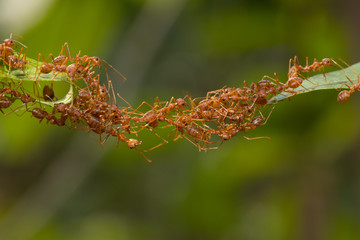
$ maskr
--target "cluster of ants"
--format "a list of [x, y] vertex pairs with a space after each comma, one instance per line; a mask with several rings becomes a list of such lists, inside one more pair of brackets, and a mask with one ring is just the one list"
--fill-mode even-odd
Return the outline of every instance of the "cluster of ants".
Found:
[[[158, 129], [171, 127], [173, 131], [169, 134], [174, 141], [180, 138], [185, 138], [193, 144], [200, 150], [214, 149], [219, 147], [223, 142], [239, 134], [248, 139], [245, 134], [249, 131], [265, 125], [276, 103], [270, 99], [279, 94], [289, 93], [294, 95], [298, 93], [295, 89], [301, 86], [304, 80], [309, 80], [303, 75], [311, 72], [324, 71], [325, 67], [333, 66], [333, 59], [327, 58], [317, 62], [316, 58], [310, 65], [306, 59], [306, 66], [300, 65], [296, 57], [289, 62], [288, 80], [284, 83], [280, 82], [276, 73], [274, 78], [266, 76], [256, 83], [246, 84], [240, 88], [223, 88], [209, 92], [202, 98], [192, 98], [188, 96], [184, 98], [171, 98], [170, 101], [162, 102], [156, 99], [154, 105], [144, 102], [135, 109], [130, 106], [120, 107], [116, 105], [116, 98], [111, 81], [108, 77], [106, 85], [100, 83], [100, 75], [95, 73], [95, 68], [110, 66], [98, 57], [81, 56], [80, 52], [72, 58], [67, 42], [63, 45], [58, 56], [50, 54], [47, 58], [39, 54], [36, 66], [29, 66], [30, 62], [26, 55], [27, 47], [21, 43], [10, 38], [4, 40], [0, 47], [0, 65], [7, 67], [8, 75], [12, 70], [20, 69], [26, 74], [28, 67], [36, 68], [33, 80], [34, 86], [39, 86], [39, 75], [52, 73], [55, 77], [59, 74], [64, 74], [71, 85], [75, 87], [76, 91], [75, 97], [68, 103], [55, 101], [56, 97], [52, 84], [42, 87], [42, 94], [26, 90], [19, 82], [12, 81], [2, 82], [3, 86], [0, 90], [0, 110], [9, 108], [17, 99], [23, 103], [10, 112], [16, 112], [23, 110], [41, 121], [45, 119], [47, 123], [60, 126], [66, 126], [83, 129], [100, 135], [100, 143], [103, 144], [111, 135], [117, 139], [117, 143], [124, 142], [129, 148], [138, 150], [148, 161], [144, 153], [169, 142], [158, 134]], [[142, 130], [147, 130], [153, 133], [162, 141], [158, 144], [146, 150], [140, 150], [136, 148], [143, 143], [137, 139]], [[359, 88], [360, 83], [355, 85], [349, 80], [353, 86], [348, 90], [341, 91], [338, 96], [338, 102], [345, 102], [355, 90]], [[44, 106], [44, 101], [53, 102], [53, 107]], [[16, 43], [21, 44], [21, 50], [16, 50]], [[80, 86], [80, 79], [84, 86]], [[147, 107], [147, 111], [141, 110]]]

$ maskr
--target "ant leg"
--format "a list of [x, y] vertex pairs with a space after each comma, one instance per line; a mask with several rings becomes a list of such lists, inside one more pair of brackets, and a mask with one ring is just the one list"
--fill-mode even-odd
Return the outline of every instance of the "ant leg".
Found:
[[[359, 90], [360, 84], [360, 74], [358, 74], [357, 78], [358, 76], [358, 84], [357, 84], [359, 87], [358, 86], [357, 89], [359, 92], [360, 90], [360, 88]], [[356, 90], [356, 89], [355, 88], [354, 92]]]
[[164, 141], [160, 143], [155, 146], [150, 148], [151, 149], [143, 150], [143, 152], [148, 152], [153, 150], [165, 144], [165, 143], [169, 143], [165, 140]]
[[[356, 74], [355, 68], [354, 70], [352, 66], [351, 66], [342, 59], [340, 57], [339, 59], [346, 67], [351, 68], [354, 74]], [[330, 59], [335, 63], [337, 64], [335, 65], [337, 65], [344, 70], [344, 69], [341, 65], [336, 62], [335, 61], [336, 60]]]
[[170, 132], [168, 135], [169, 138], [172, 137], [171, 135], [173, 131], [175, 131], [174, 138], [173, 136], [173, 141], [177, 141], [181, 136], [176, 134], [179, 132], [177, 128], [176, 128], [171, 131]]
[[145, 159], [148, 163], [149, 163], [153, 162], [147, 157], [146, 156], [144, 153], [145, 152], [140, 150], [136, 148], [134, 149], [139, 152]]
[[331, 81], [328, 81], [326, 77], [325, 70], [324, 66], [322, 66], [323, 74], [323, 76], [327, 84], [331, 83], [329, 82]]
[[299, 60], [297, 56], [295, 56], [293, 62], [293, 66], [295, 66], [295, 68], [299, 71], [303, 71], [304, 67], [302, 67], [302, 64], [301, 66]]
[[207, 138], [209, 139], [205, 139], [201, 140], [203, 141], [202, 149], [205, 151], [209, 150], [210, 149], [216, 149], [212, 147], [210, 147], [208, 146], [214, 143], [210, 141], [211, 137], [211, 136], [210, 134]]
[[278, 76], [276, 72], [274, 72], [275, 80], [278, 85], [283, 85], [284, 87], [285, 84], [281, 82], [280, 83]]
[[[62, 46], [60, 51], [58, 55], [58, 56], [62, 57], [63, 55], [64, 50], [65, 52], [66, 58], [64, 62], [64, 65], [67, 61], [68, 60], [72, 61], [71, 60], [71, 59], [69, 47], [66, 41]], [[64, 47], [67, 46], [67, 49]], [[53, 59], [54, 61], [54, 58]]]
[[109, 133], [104, 139], [103, 141], [102, 138], [102, 134], [99, 134], [99, 141], [101, 146], [103, 147], [103, 146], [108, 139], [110, 135]]
[[25, 103], [21, 105], [20, 106], [15, 108], [16, 109], [13, 109], [10, 111], [6, 113], [3, 112], [4, 116], [6, 116], [12, 113], [13, 113], [17, 116], [20, 117], [24, 115], [27, 111], [22, 112], [24, 113], [18, 114], [17, 112], [21, 110], [24, 110], [24, 108], [22, 108], [25, 104]]
[[[103, 64], [107, 72], [107, 68], [106, 65], [108, 66], [113, 70], [119, 75], [126, 81], [128, 79], [114, 67], [106, 61], [105, 60], [101, 60], [101, 61]], [[107, 74], [108, 76], [108, 73]]]
[[[103, 146], [110, 136], [112, 134], [107, 134], [107, 136], [103, 139], [105, 140], [101, 141], [101, 134], [100, 137], [100, 145]], [[118, 143], [117, 141], [117, 145], [118, 147]]]
[[276, 73], [274, 73], [275, 77], [276, 78], [273, 78], [267, 75], [264, 75], [262, 79], [260, 80], [270, 79], [270, 80], [275, 82], [279, 85], [285, 85], [285, 84], [280, 82]]
[[[116, 104], [116, 97], [115, 93], [111, 80], [109, 80], [108, 83], [108, 90], [109, 88], [108, 92], [111, 92], [109, 91], [111, 88], [112, 98], [113, 104]], [[110, 96], [110, 93], [109, 94]]]
[[[346, 67], [351, 69], [355, 77], [356, 75], [358, 78], [358, 84], [360, 85], [359, 73], [358, 75], [356, 71], [352, 66], [351, 66], [345, 62], [345, 61], [340, 58], [339, 59]], [[347, 71], [339, 64], [332, 59], [333, 62], [342, 69], [345, 73], [346, 78], [350, 81], [353, 86], [356, 85], [350, 80], [350, 76], [349, 78]]]
[[195, 103], [195, 99], [194, 99], [190, 96], [187, 95], [186, 97], [189, 99], [190, 104], [190, 108], [193, 109], [197, 106], [196, 101]]
[[144, 105], [148, 105], [151, 109], [155, 109], [154, 108], [152, 105], [145, 101], [144, 101], [135, 109], [134, 110], [132, 113], [134, 113], [138, 111], [138, 109], [139, 109]]
[[[206, 96], [206, 99], [210, 99], [210, 96], [208, 95], [214, 95], [211, 97], [215, 97], [219, 95], [219, 94], [227, 87], [225, 86], [220, 89], [213, 91], [208, 92]], [[244, 86], [246, 84], [245, 80], [244, 82]]]
[[154, 107], [162, 108], [161, 104], [162, 104], [160, 101], [158, 96], [157, 96], [154, 101]]
[[295, 64], [299, 64], [299, 61], [297, 56], [294, 56], [293, 62], [295, 66]]
[[[276, 106], [276, 105], [275, 103], [271, 110], [264, 122], [263, 124], [264, 126], [267, 122], [273, 111]], [[262, 116], [261, 112], [260, 113]]]
[[[68, 43], [66, 42], [65, 42], [62, 47], [61, 52], [62, 55], [62, 51], [65, 49], [66, 54], [68, 58], [71, 62], [74, 62], [74, 60], [71, 56], [71, 55]], [[66, 50], [65, 48], [66, 45]]]
[[[334, 60], [332, 61], [338, 66], [345, 72], [345, 76], [353, 86], [355, 85], [353, 81], [350, 79], [346, 70], [347, 69], [345, 69], [339, 64]], [[344, 64], [348, 66], [348, 64], [344, 61], [341, 59], [340, 59]], [[356, 71], [352, 68], [351, 68], [354, 74], [355, 75], [356, 75]], [[345, 84], [347, 86], [350, 88], [349, 86]], [[358, 81], [359, 83], [359, 78]]]
[[[343, 83], [340, 87], [335, 90], [340, 91], [342, 88], [343, 90], [343, 86], [345, 86], [343, 85], [348, 86], [346, 87], [350, 89], [351, 87], [345, 83]], [[350, 81], [351, 81], [351, 80], [350, 79]]]
[[171, 97], [170, 101], [167, 101], [165, 105], [165, 107], [167, 107], [171, 104], [176, 101], [174, 97]]
[[199, 149], [200, 152], [201, 150], [205, 151], [205, 149], [204, 149], [199, 145], [195, 139], [194, 138], [194, 142], [184, 134], [183, 133], [181, 137], [183, 137]]
[[267, 139], [271, 139], [271, 138], [266, 136], [262, 137], [258, 137], [250, 138], [246, 136], [243, 136], [244, 138], [248, 140], [252, 140], [263, 139], [263, 138]]
[[[292, 77], [291, 75], [290, 77], [290, 72], [291, 68], [295, 65], [292, 64], [294, 64], [294, 60], [291, 58], [289, 61], [289, 67], [288, 78]], [[296, 55], [294, 58], [295, 60]]]
[[221, 145], [225, 142], [223, 139], [221, 142], [220, 140], [220, 144], [218, 146], [209, 148], [210, 149], [215, 150], [219, 149]]
[[[41, 74], [42, 74], [41, 69], [44, 64], [50, 64], [47, 61], [47, 59], [51, 56], [53, 55], [51, 54], [49, 54], [48, 57], [45, 58], [40, 52], [38, 55], [38, 56], [36, 68], [35, 74], [34, 75], [36, 78], [35, 83], [39, 79]], [[40, 61], [40, 58], [42, 58], [44, 62], [41, 62]], [[40, 69], [39, 66], [40, 63], [41, 63]], [[36, 76], [39, 71], [39, 73], [37, 77]], [[50, 73], [52, 70], [51, 68], [51, 70]]]

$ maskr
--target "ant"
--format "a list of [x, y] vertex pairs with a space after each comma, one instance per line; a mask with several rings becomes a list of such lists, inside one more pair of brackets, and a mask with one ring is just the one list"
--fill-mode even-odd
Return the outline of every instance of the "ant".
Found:
[[47, 85], [45, 85], [43, 89], [43, 97], [45, 101], [53, 101], [56, 96], [54, 92], [53, 88]]
[[0, 50], [1, 60], [7, 63], [8, 57], [8, 56], [13, 55], [14, 51], [13, 47], [17, 45], [15, 45], [15, 40], [12, 39], [12, 35], [11, 34], [9, 39], [4, 39], [2, 44], [0, 44]]
[[[1, 45], [0, 43], [0, 60], [2, 60], [5, 64], [9, 66], [9, 73], [10, 73], [12, 69], [20, 69], [24, 70], [25, 66], [27, 62], [26, 60], [27, 46], [16, 40], [12, 39], [12, 34], [11, 34], [9, 39], [5, 39]], [[17, 56], [14, 55], [15, 49], [14, 51], [13, 47], [16, 47], [15, 41], [16, 42], [23, 46]], [[23, 49], [25, 49], [25, 51], [23, 54]], [[19, 56], [24, 55], [21, 57]]]
[[346, 102], [350, 97], [356, 90], [359, 90], [360, 84], [360, 74], [358, 74], [358, 83], [356, 84], [354, 84], [352, 80], [346, 75], [346, 77], [350, 82], [352, 85], [352, 87], [351, 87], [346, 84], [345, 85], [350, 89], [348, 90], [344, 90], [339, 93], [337, 97], [337, 101], [340, 102]]
[[40, 119], [40, 124], [41, 122], [48, 114], [48, 112], [40, 108], [33, 108], [31, 112], [34, 117]]
[[[101, 64], [103, 65], [106, 71], [107, 78], [109, 81], [108, 67], [112, 69], [125, 80], [127, 80], [126, 77], [110, 64], [104, 60], [96, 56], [90, 57], [86, 55], [82, 56], [80, 56], [81, 52], [79, 51], [77, 55], [73, 58], [72, 59], [69, 47], [69, 46], [67, 42], [66, 41], [62, 47], [60, 55], [61, 55], [64, 49], [67, 55], [67, 57], [61, 56], [63, 57], [59, 58], [59, 62], [63, 63], [67, 61], [68, 60], [74, 63], [78, 66], [80, 65], [84, 67], [83, 68], [82, 70], [86, 69], [86, 71], [90, 72], [95, 67], [96, 67], [100, 68]], [[69, 70], [70, 69], [65, 70], [68, 72]], [[66, 45], [66, 50], [65, 48]]]
[[344, 85], [346, 86], [350, 89], [348, 90], [343, 90], [338, 94], [337, 99], [338, 102], [346, 102], [350, 97], [356, 90], [359, 90], [360, 84], [360, 74], [356, 74], [356, 72], [352, 67], [347, 64], [344, 60], [340, 59], [339, 59], [340, 61], [350, 68], [351, 68], [355, 76], [356, 75], [357, 75], [358, 81], [358, 83], [356, 84], [351, 80], [347, 73], [346, 69], [335, 61], [334, 59], [333, 62], [345, 72], [345, 76], [351, 84], [353, 86], [351, 87], [345, 83], [340, 87], [340, 90], [343, 86]]
[[[66, 45], [68, 49], [68, 46], [66, 42], [62, 47], [60, 52], [58, 56], [54, 58], [53, 54], [51, 52], [46, 58], [40, 53], [39, 52], [38, 59], [38, 65], [41, 57], [44, 61], [40, 68], [40, 73], [44, 73], [45, 74], [49, 73], [53, 71], [60, 72], [66, 72], [66, 64], [70, 57], [69, 55], [69, 51], [70, 50], [66, 51], [65, 46]], [[51, 63], [47, 62], [47, 60], [50, 56], [52, 59]], [[68, 57], [64, 56], [63, 57], [63, 53], [64, 49]]]
[[40, 124], [42, 121], [42, 120], [46, 118], [48, 123], [55, 125], [62, 126], [64, 126], [68, 116], [64, 114], [61, 114], [61, 116], [57, 118], [54, 113], [49, 113], [45, 110], [40, 108], [33, 108], [31, 112], [34, 117], [40, 120]]
[[27, 63], [27, 61], [18, 57], [14, 55], [10, 55], [9, 57], [8, 55], [8, 63], [9, 67], [9, 71], [10, 73], [12, 69], [19, 69], [24, 70], [25, 67]]
[[[332, 59], [328, 58], [323, 58], [320, 62], [316, 60], [316, 58], [315, 57], [313, 62], [310, 66], [308, 62], [308, 57], [306, 57], [306, 64], [304, 67], [297, 63], [299, 62], [297, 56], [295, 56], [294, 59], [290, 59], [289, 64], [289, 79], [293, 78], [297, 78], [299, 74], [299, 72], [308, 72], [312, 70], [314, 72], [318, 71], [322, 69], [323, 70], [323, 74], [326, 81], [325, 71], [325, 67], [334, 66], [332, 62]], [[299, 82], [301, 86], [299, 79], [293, 79], [292, 81], [292, 85], [296, 87]], [[292, 68], [291, 64], [293, 64]], [[289, 87], [293, 88], [290, 86], [289, 86]]]
[[298, 59], [296, 55], [293, 60], [292, 58], [290, 61], [290, 63], [292, 62], [298, 71], [304, 72], [308, 72], [311, 70], [315, 72], [315, 71], [319, 71], [321, 69], [325, 70], [324, 69], [324, 68], [329, 66], [333, 66], [332, 61], [330, 58], [326, 58], [322, 59], [319, 63], [315, 58], [312, 64], [310, 66], [308, 63], [308, 57], [306, 57], [306, 64], [304, 67], [298, 64]]
[[10, 99], [5, 96], [5, 94], [1, 94], [0, 97], [0, 110], [4, 115], [4, 111], [3, 113], [2, 109], [7, 108], [8, 108], [13, 104], [14, 100], [12, 99]]

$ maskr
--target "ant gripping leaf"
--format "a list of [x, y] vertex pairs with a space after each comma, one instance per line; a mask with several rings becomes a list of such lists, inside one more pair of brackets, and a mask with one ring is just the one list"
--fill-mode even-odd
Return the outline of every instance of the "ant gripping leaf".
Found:
[[358, 83], [358, 73], [360, 73], [360, 63], [355, 64], [344, 68], [339, 64], [335, 65], [342, 69], [333, 72], [325, 73], [325, 78], [323, 74], [319, 74], [308, 78], [311, 81], [306, 81], [302, 83], [302, 85], [292, 90], [295, 93], [287, 92], [283, 92], [277, 95], [270, 99], [270, 102], [276, 102], [281, 101], [296, 94], [301, 94], [317, 90], [334, 89], [348, 88], [347, 85], [351, 84], [350, 80], [354, 83]]

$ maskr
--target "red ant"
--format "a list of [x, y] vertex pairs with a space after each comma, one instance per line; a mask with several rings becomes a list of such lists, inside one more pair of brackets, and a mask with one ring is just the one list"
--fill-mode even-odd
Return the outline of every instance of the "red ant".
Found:
[[356, 90], [359, 90], [360, 84], [360, 73], [358, 76], [358, 83], [356, 84], [354, 84], [350, 78], [346, 75], [346, 77], [350, 82], [352, 85], [352, 87], [349, 87], [346, 83], [345, 85], [351, 90], [344, 90], [339, 93], [337, 97], [337, 101], [340, 102], [346, 102], [350, 97]]
[[33, 108], [31, 112], [34, 117], [40, 119], [40, 123], [48, 114], [48, 112], [40, 108]]
[[14, 55], [10, 55], [9, 57], [8, 55], [8, 62], [9, 68], [9, 72], [11, 72], [11, 70], [15, 69], [19, 69], [24, 70], [25, 67], [27, 63], [27, 61], [23, 59], [21, 59], [18, 57]]
[[[74, 63], [76, 64], [76, 69], [79, 73], [79, 65], [83, 66], [82, 67], [81, 71], [84, 72], [86, 68], [86, 72], [90, 72], [94, 67], [96, 67], [100, 68], [102, 62], [105, 68], [106, 72], [107, 78], [109, 81], [108, 68], [109, 67], [112, 69], [118, 74], [125, 80], [128, 80], [120, 72], [111, 65], [104, 60], [103, 60], [96, 56], [90, 57], [86, 55], [82, 56], [80, 56], [80, 50], [79, 53], [73, 58], [72, 59], [68, 43], [65, 42], [62, 48], [60, 55], [61, 55], [64, 49], [67, 55], [67, 57], [63, 56], [60, 60], [59, 58], [59, 62], [63, 63], [69, 60]], [[71, 69], [67, 69], [65, 70], [69, 73], [67, 74], [73, 75], [73, 70]], [[66, 50], [65, 48], [66, 45]], [[71, 72], [68, 71], [70, 70]]]
[[[5, 64], [9, 66], [9, 73], [10, 73], [12, 69], [20, 69], [24, 70], [26, 63], [27, 63], [26, 58], [27, 47], [25, 45], [18, 41], [12, 39], [12, 34], [11, 34], [9, 39], [5, 39], [1, 45], [0, 43], [0, 60], [2, 60]], [[15, 50], [12, 48], [16, 46], [15, 43], [16, 42], [23, 46], [18, 54], [18, 56], [13, 55]], [[24, 48], [26, 49], [24, 54], [23, 52], [22, 54]], [[21, 57], [19, 56], [24, 55]]]
[[0, 100], [0, 110], [4, 115], [4, 111], [3, 113], [2, 109], [7, 108], [8, 108], [13, 104], [14, 100], [12, 99], [10, 99], [4, 96], [6, 95], [2, 94], [1, 93]]
[[8, 56], [12, 55], [14, 53], [14, 49], [13, 48], [11, 48], [15, 46], [15, 42], [11, 38], [9, 39], [5, 39], [1, 45], [0, 43], [0, 48], [1, 60], [5, 62], [7, 62]]
[[[295, 55], [294, 59], [290, 59], [289, 66], [289, 80], [292, 79], [292, 83], [289, 83], [289, 87], [292, 88], [290, 85], [295, 86], [299, 85], [300, 86], [302, 82], [302, 78], [300, 81], [298, 77], [299, 76], [299, 72], [308, 72], [311, 70], [314, 72], [318, 71], [322, 69], [325, 80], [326, 80], [325, 71], [325, 67], [332, 66], [333, 66], [332, 59], [328, 58], [323, 58], [320, 62], [315, 59], [311, 65], [308, 64], [308, 56], [306, 59], [306, 66], [302, 67], [299, 63], [298, 65], [298, 59]], [[291, 68], [291, 63], [295, 64]]]
[[[346, 102], [350, 97], [356, 90], [359, 90], [360, 84], [360, 74], [357, 74], [358, 82], [357, 84], [354, 84], [352, 80], [351, 80], [343, 66], [342, 66], [339, 64], [334, 60], [332, 61], [338, 66], [345, 72], [345, 76], [348, 80], [351, 83], [352, 87], [344, 83], [340, 88], [341, 89], [344, 84], [346, 86], [350, 89], [348, 90], [343, 90], [338, 94], [337, 99], [338, 102]], [[356, 75], [356, 71], [345, 62], [341, 58], [340, 61], [353, 70], [354, 75]]]
[[294, 66], [296, 67], [298, 71], [304, 72], [308, 72], [311, 70], [315, 71], [319, 71], [320, 69], [324, 69], [324, 67], [331, 66], [333, 66], [332, 61], [330, 58], [326, 58], [322, 59], [319, 63], [315, 58], [312, 64], [310, 66], [308, 63], [308, 57], [306, 57], [306, 63], [305, 67], [302, 66], [297, 63], [298, 61], [298, 59], [296, 55], [293, 60], [292, 58], [289, 62], [293, 62]]
[[53, 88], [47, 85], [45, 85], [43, 89], [43, 97], [45, 101], [53, 101], [56, 96], [55, 95]]

